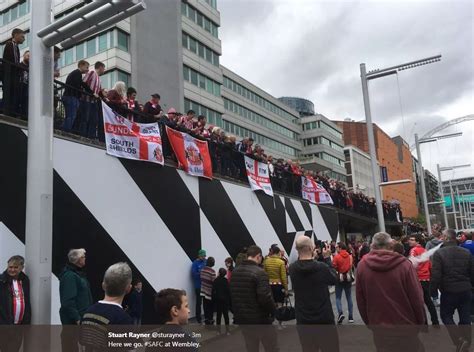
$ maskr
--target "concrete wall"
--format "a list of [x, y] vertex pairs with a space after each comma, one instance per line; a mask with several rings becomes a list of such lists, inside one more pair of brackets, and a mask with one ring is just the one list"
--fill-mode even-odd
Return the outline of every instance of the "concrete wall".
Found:
[[184, 110], [183, 76], [182, 68], [183, 62], [181, 30], [181, 2], [173, 0], [147, 1], [147, 10], [139, 13], [131, 18], [131, 43], [132, 65], [132, 84], [137, 90], [141, 98], [145, 103], [152, 93], [157, 93], [161, 94], [161, 105], [164, 110], [174, 106], [179, 112]]
[[[338, 213], [330, 207], [319, 207], [302, 200], [275, 194], [273, 198], [261, 193], [252, 192], [249, 186], [215, 179], [209, 180], [190, 176], [175, 168], [146, 162], [121, 159], [107, 155], [102, 148], [56, 137], [54, 141], [53, 222], [53, 247], [52, 272], [57, 278], [65, 263], [70, 248], [85, 248], [87, 252], [86, 271], [95, 301], [102, 298], [101, 280], [107, 267], [119, 261], [128, 261], [135, 275], [144, 281], [144, 322], [154, 322], [153, 297], [156, 291], [169, 287], [185, 289], [191, 300], [190, 306], [194, 307], [194, 293], [190, 270], [200, 248], [206, 249], [209, 256], [215, 257], [217, 269], [224, 266], [225, 257], [234, 256], [245, 246], [257, 243], [265, 252], [274, 242], [286, 251], [291, 261], [296, 259], [294, 241], [297, 236], [305, 235], [322, 240], [338, 239]], [[0, 200], [0, 265], [4, 264], [11, 255], [24, 254], [25, 229], [27, 136], [24, 130], [0, 122], [0, 148], [9, 152], [0, 154], [0, 186], [3, 191]], [[53, 309], [57, 320], [58, 304], [58, 280], [53, 280]]]

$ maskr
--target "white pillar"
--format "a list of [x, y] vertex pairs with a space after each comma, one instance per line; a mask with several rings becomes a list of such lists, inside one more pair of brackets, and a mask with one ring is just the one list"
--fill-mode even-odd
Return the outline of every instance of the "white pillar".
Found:
[[31, 293], [32, 325], [51, 324], [51, 281], [52, 259], [52, 205], [53, 183], [53, 162], [52, 158], [53, 146], [53, 49], [44, 46], [42, 41], [36, 36], [37, 32], [51, 23], [51, 0], [36, 0], [30, 2], [31, 10], [31, 23], [30, 32], [32, 36], [30, 46], [31, 58], [29, 76], [28, 150], [27, 167], [26, 224], [26, 246], [25, 250], [26, 258], [26, 270], [30, 279]]

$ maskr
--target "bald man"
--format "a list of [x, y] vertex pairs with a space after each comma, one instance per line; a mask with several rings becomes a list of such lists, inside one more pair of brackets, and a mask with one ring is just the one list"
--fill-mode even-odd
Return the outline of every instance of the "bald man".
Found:
[[[323, 248], [322, 251], [324, 262], [320, 262], [315, 260], [316, 251], [314, 243], [309, 237], [302, 235], [296, 239], [296, 249], [298, 253], [298, 260], [290, 265], [289, 270], [295, 296], [295, 302], [296, 318], [300, 340], [302, 346], [303, 352], [319, 350], [320, 347], [322, 351], [338, 351], [339, 347], [338, 336], [335, 327], [335, 322], [334, 315], [330, 298], [329, 285], [335, 285], [337, 280], [337, 273], [332, 267], [330, 258], [331, 252], [330, 247]], [[313, 329], [310, 325], [329, 325], [328, 328], [314, 327]]]

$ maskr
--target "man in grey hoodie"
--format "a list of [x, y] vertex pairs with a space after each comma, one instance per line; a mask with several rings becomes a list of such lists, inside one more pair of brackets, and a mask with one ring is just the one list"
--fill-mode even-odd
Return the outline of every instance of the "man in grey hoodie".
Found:
[[427, 251], [437, 246], [442, 243], [443, 243], [444, 239], [444, 237], [442, 233], [440, 232], [433, 232], [433, 236], [434, 238], [427, 242], [425, 248]]

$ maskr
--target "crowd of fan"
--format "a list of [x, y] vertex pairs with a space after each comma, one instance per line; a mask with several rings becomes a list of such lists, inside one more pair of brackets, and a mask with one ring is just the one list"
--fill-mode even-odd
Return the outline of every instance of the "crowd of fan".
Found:
[[[102, 87], [100, 77], [106, 70], [105, 64], [99, 61], [94, 64], [93, 69], [89, 68], [90, 64], [85, 60], [80, 60], [77, 65], [77, 69], [69, 73], [64, 84], [57, 81], [55, 88], [55, 127], [69, 133], [74, 133], [90, 139], [97, 139], [104, 143], [103, 117], [100, 102], [105, 102], [114, 110], [134, 122], [143, 123], [151, 123], [158, 122], [162, 131], [163, 151], [165, 157], [175, 159], [164, 129], [165, 126], [188, 133], [197, 138], [207, 140], [212, 160], [213, 172], [225, 177], [236, 178], [246, 182], [247, 178], [243, 155], [268, 164], [273, 190], [301, 197], [301, 175], [312, 179], [325, 188], [330, 195], [336, 207], [353, 211], [368, 217], [376, 217], [375, 199], [358, 192], [348, 191], [344, 183], [330, 178], [322, 172], [307, 170], [300, 165], [298, 161], [278, 159], [266, 154], [262, 146], [254, 143], [253, 138], [245, 138], [238, 142], [236, 136], [226, 134], [224, 130], [217, 126], [207, 124], [206, 115], [197, 115], [192, 109], [183, 115], [171, 106], [165, 113], [160, 104], [161, 96], [155, 92], [145, 104], [137, 101], [137, 90], [132, 87], [127, 88], [125, 82], [119, 81], [109, 90]], [[11, 69], [11, 87], [3, 87], [11, 90], [13, 97], [22, 97], [10, 103], [14, 112], [21, 116], [27, 112], [28, 70], [29, 52], [25, 53], [24, 63], [19, 62], [19, 54], [18, 45], [24, 41], [24, 31], [15, 28], [12, 33], [12, 39], [4, 49], [3, 61], [18, 64], [23, 68]], [[401, 222], [403, 218], [401, 213], [400, 204], [396, 201], [389, 202], [383, 201], [384, 216], [387, 220]], [[58, 63], [62, 52], [56, 47], [54, 53], [54, 77], [59, 78], [59, 68]]]

